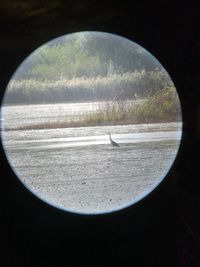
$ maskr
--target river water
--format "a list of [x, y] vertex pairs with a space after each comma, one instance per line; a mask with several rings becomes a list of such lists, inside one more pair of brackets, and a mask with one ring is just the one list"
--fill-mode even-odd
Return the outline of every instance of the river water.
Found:
[[[108, 212], [117, 210], [133, 204], [154, 189], [162, 180], [169, 170], [177, 154], [181, 137], [181, 123], [159, 123], [155, 124], [121, 125], [55, 129], [2, 131], [2, 141], [9, 162], [21, 182], [32, 192], [44, 201], [62, 209], [78, 213], [92, 214]], [[37, 112], [42, 117], [44, 113], [38, 111], [34, 114], [26, 113], [22, 107], [23, 112], [21, 112], [15, 107], [6, 107], [7, 111], [3, 113], [3, 126], [13, 126], [14, 124], [29, 122], [35, 117], [35, 120], [41, 120], [36, 116]], [[113, 147], [109, 142], [108, 132], [111, 132], [113, 140], [119, 144], [119, 147]], [[53, 119], [58, 113], [48, 110], [45, 114]], [[10, 112], [16, 116], [8, 116], [8, 108]]]

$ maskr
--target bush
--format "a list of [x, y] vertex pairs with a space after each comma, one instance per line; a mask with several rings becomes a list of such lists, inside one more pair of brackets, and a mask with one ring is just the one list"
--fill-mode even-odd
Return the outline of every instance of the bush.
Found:
[[136, 100], [128, 101], [130, 100], [122, 101], [115, 101], [109, 102], [105, 104], [91, 114], [84, 116], [81, 123], [87, 126], [92, 125], [100, 125], [123, 124], [150, 123], [181, 121], [181, 116], [180, 103], [176, 91], [174, 87], [169, 87], [164, 90], [157, 91], [154, 95], [142, 101]]
[[164, 90], [160, 90], [156, 92], [153, 96], [149, 97], [145, 102], [137, 106], [137, 107], [134, 111], [133, 117], [136, 117], [136, 120], [139, 122], [149, 123], [154, 122], [162, 122], [179, 121], [181, 116], [180, 103], [178, 97], [178, 96], [174, 87], [169, 87]]

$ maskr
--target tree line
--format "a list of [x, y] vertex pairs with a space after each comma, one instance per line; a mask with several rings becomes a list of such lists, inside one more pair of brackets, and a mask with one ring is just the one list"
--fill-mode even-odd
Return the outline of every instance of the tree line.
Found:
[[160, 90], [173, 86], [170, 77], [155, 58], [149, 53], [138, 45], [123, 38], [112, 35], [83, 32], [55, 39], [39, 48], [35, 51], [23, 62], [14, 75], [8, 86], [4, 101], [8, 103], [18, 104], [41, 103], [68, 102], [93, 101], [119, 99], [132, 99], [136, 97], [144, 98], [151, 95]]

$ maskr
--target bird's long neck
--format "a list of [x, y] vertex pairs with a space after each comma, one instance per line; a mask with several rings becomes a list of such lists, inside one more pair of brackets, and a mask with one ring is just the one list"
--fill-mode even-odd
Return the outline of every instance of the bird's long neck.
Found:
[[112, 141], [110, 132], [109, 135], [110, 141]]

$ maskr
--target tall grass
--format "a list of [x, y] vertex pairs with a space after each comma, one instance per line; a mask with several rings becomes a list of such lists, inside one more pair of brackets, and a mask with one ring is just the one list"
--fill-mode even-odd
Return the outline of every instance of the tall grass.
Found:
[[144, 100], [139, 100], [135, 99], [131, 101], [115, 101], [107, 103], [105, 107], [101, 107], [92, 114], [90, 114], [84, 117], [85, 124], [91, 125], [101, 124], [99, 125], [112, 124], [126, 124], [147, 123], [168, 122], [177, 121], [181, 121], [181, 116], [180, 103], [176, 91], [174, 87], [169, 87], [164, 90], [158, 91], [152, 96], [149, 97]]
[[149, 71], [142, 70], [138, 71], [123, 73], [117, 73], [102, 77], [95, 77], [91, 78], [83, 77], [75, 77], [69, 80], [65, 79], [55, 81], [49, 80], [11, 80], [8, 86], [4, 101], [9, 104], [22, 104], [20, 103], [29, 104], [42, 103], [69, 102], [92, 101], [119, 99], [131, 99], [135, 93], [140, 97], [145, 97], [149, 94], [153, 94], [156, 90], [161, 90], [168, 86], [171, 86], [171, 80], [165, 71]]
[[37, 129], [48, 128], [71, 127], [76, 127], [98, 125], [125, 124], [143, 123], [176, 121], [180, 120], [180, 105], [176, 90], [171, 80], [165, 71], [149, 71], [141, 70], [137, 71], [124, 73], [117, 73], [103, 77], [88, 78], [84, 77], [79, 78], [75, 77], [69, 80], [64, 79], [55, 81], [47, 80], [13, 80], [9, 83], [3, 104], [18, 104], [23, 103], [27, 104], [73, 102], [87, 102], [100, 101], [99, 106], [94, 109], [92, 113], [81, 115], [72, 121], [68, 118], [60, 120], [58, 115], [58, 119], [52, 122], [46, 122], [33, 125], [19, 126], [18, 129]]
[[180, 105], [179, 101], [178, 96], [174, 87], [169, 87], [164, 90], [156, 92], [153, 96], [142, 100], [141, 99], [123, 100], [116, 100], [105, 102], [99, 102], [99, 104], [94, 106], [94, 110], [92, 112], [81, 115], [70, 120], [68, 118], [60, 120], [59, 117], [54, 121], [44, 122], [16, 127], [14, 130], [44, 129], [53, 128], [80, 127], [92, 126], [115, 125], [140, 124], [138, 123], [151, 123], [170, 122], [181, 121], [181, 114]]

